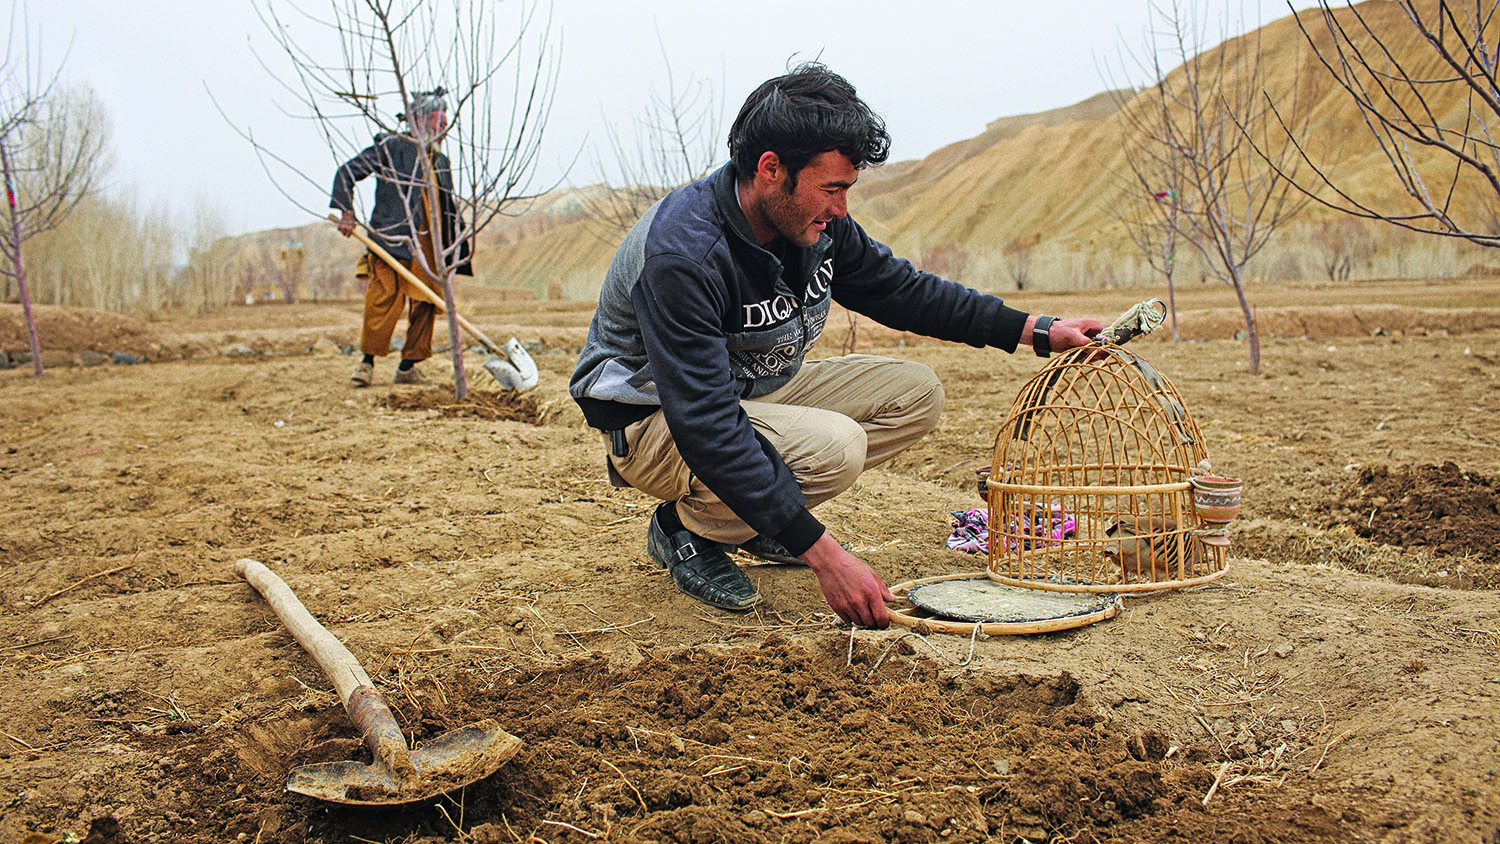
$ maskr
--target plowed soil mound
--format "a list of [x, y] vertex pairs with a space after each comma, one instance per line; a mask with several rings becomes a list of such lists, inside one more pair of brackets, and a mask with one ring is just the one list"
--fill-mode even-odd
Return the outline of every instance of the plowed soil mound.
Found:
[[1348, 523], [1358, 536], [1401, 548], [1427, 548], [1440, 555], [1471, 558], [1482, 565], [1473, 575], [1493, 577], [1500, 562], [1500, 491], [1493, 480], [1448, 461], [1442, 464], [1395, 467], [1378, 466], [1362, 468], [1341, 500]]
[[[841, 649], [773, 638], [756, 648], [649, 651], [635, 665], [611, 667], [599, 657], [497, 679], [478, 669], [406, 689], [395, 706], [417, 742], [481, 718], [493, 718], [531, 741], [502, 773], [465, 790], [461, 807], [439, 800], [440, 811], [339, 807], [308, 814], [302, 798], [283, 793], [281, 772], [260, 775], [244, 761], [285, 753], [264, 729], [241, 729], [227, 747], [194, 739], [166, 764], [195, 794], [190, 804], [144, 825], [143, 832], [186, 841], [196, 826], [283, 844], [314, 840], [443, 841], [461, 812], [469, 842], [510, 842], [512, 829], [543, 830], [547, 841], [597, 837], [620, 842], [980, 842], [998, 840], [1154, 840], [1162, 829], [1242, 841], [1343, 841], [1338, 818], [1321, 808], [1286, 807], [1277, 800], [1255, 808], [1230, 800], [1231, 808], [1210, 815], [1201, 801], [1215, 781], [1217, 748], [1203, 742], [1180, 748], [1159, 732], [1125, 733], [1079, 699], [1080, 683], [1070, 675], [986, 677], [948, 669], [916, 654], [916, 637]], [[358, 741], [342, 737], [336, 705], [309, 713], [321, 723], [289, 761], [293, 766], [368, 757]]]
[[[150, 325], [139, 319], [101, 311], [47, 306], [36, 306], [32, 309], [40, 345], [43, 349], [69, 352], [90, 351], [102, 354], [124, 352], [143, 358], [154, 356], [157, 337]], [[0, 304], [0, 350], [12, 354], [29, 350], [30, 344], [23, 308], [18, 305]]]
[[452, 386], [438, 386], [411, 393], [395, 394], [385, 397], [385, 405], [393, 410], [414, 411], [428, 411], [446, 418], [461, 418], [497, 421], [503, 420], [538, 424], [541, 419], [541, 410], [533, 397], [511, 391], [491, 392], [472, 389], [465, 400], [458, 401]]

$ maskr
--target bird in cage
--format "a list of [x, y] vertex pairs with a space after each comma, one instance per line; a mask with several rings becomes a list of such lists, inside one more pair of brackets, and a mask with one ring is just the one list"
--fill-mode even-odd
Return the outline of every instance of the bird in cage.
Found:
[[[1121, 516], [1106, 528], [1105, 535], [1111, 539], [1105, 543], [1105, 557], [1120, 569], [1122, 582], [1128, 583], [1135, 582], [1148, 583], [1172, 580], [1178, 564], [1182, 543], [1188, 539], [1179, 532], [1175, 521], [1165, 516]], [[1190, 572], [1198, 564], [1198, 544], [1188, 540], [1185, 563]]]

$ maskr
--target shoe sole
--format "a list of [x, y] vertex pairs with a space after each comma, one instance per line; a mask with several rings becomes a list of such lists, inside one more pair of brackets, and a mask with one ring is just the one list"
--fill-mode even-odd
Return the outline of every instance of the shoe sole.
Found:
[[732, 611], [746, 611], [753, 608], [762, 602], [763, 597], [757, 592], [753, 599], [746, 603], [737, 603], [721, 602], [705, 598], [695, 594], [685, 588], [673, 578], [673, 583], [679, 592], [700, 603], [717, 608]]

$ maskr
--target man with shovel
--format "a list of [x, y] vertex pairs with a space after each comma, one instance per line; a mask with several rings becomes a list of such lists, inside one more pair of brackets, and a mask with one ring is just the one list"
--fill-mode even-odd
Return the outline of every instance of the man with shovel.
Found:
[[889, 590], [869, 566], [845, 549], [809, 510], [850, 487], [861, 472], [915, 444], [936, 426], [945, 396], [936, 375], [923, 364], [865, 355], [807, 361], [804, 356], [823, 330], [831, 300], [895, 329], [1012, 352], [1025, 343], [1042, 356], [1088, 343], [1105, 326], [1097, 320], [1028, 315], [988, 296], [915, 268], [872, 239], [848, 216], [847, 195], [864, 166], [884, 163], [890, 143], [884, 125], [843, 78], [814, 62], [762, 84], [745, 102], [729, 133], [730, 162], [704, 179], [674, 191], [648, 211], [625, 238], [611, 264], [569, 389], [590, 425], [606, 433], [610, 479], [662, 499], [648, 526], [647, 553], [687, 595], [714, 606], [743, 611], [761, 600], [755, 586], [727, 554], [736, 547], [758, 558], [810, 566], [829, 605], [844, 620], [866, 626], [887, 626]]
[[[454, 242], [458, 228], [449, 159], [436, 148], [447, 128], [447, 109], [442, 88], [416, 94], [402, 118], [408, 123], [409, 134], [378, 134], [373, 144], [342, 165], [335, 175], [329, 206], [342, 213], [337, 227], [346, 238], [354, 233], [353, 191], [355, 183], [372, 174], [377, 178], [374, 206], [367, 227], [371, 237], [393, 258], [400, 261], [420, 277], [434, 280], [439, 252]], [[350, 379], [356, 387], [366, 387], [372, 382], [375, 357], [389, 354], [391, 338], [403, 309], [408, 309], [408, 327], [394, 384], [426, 384], [426, 379], [414, 365], [431, 356], [434, 319], [440, 304], [423, 297], [380, 257], [372, 253], [364, 258], [369, 273], [359, 345], [363, 358]], [[472, 275], [467, 239], [459, 244], [457, 274]], [[439, 214], [431, 214], [428, 186], [435, 178]], [[441, 223], [438, 235], [429, 223], [436, 216]]]

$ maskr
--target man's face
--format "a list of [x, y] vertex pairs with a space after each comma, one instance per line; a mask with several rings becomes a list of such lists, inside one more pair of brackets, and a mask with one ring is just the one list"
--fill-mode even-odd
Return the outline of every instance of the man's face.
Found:
[[795, 187], [791, 187], [790, 173], [782, 168], [776, 185], [767, 193], [764, 209], [768, 221], [779, 234], [795, 245], [806, 248], [815, 244], [831, 219], [844, 217], [848, 214], [847, 193], [858, 178], [858, 172], [846, 155], [837, 151], [828, 151], [815, 156], [798, 174]]
[[431, 111], [417, 116], [414, 127], [417, 137], [425, 141], [431, 141], [440, 137], [447, 127], [448, 121], [445, 111]]

